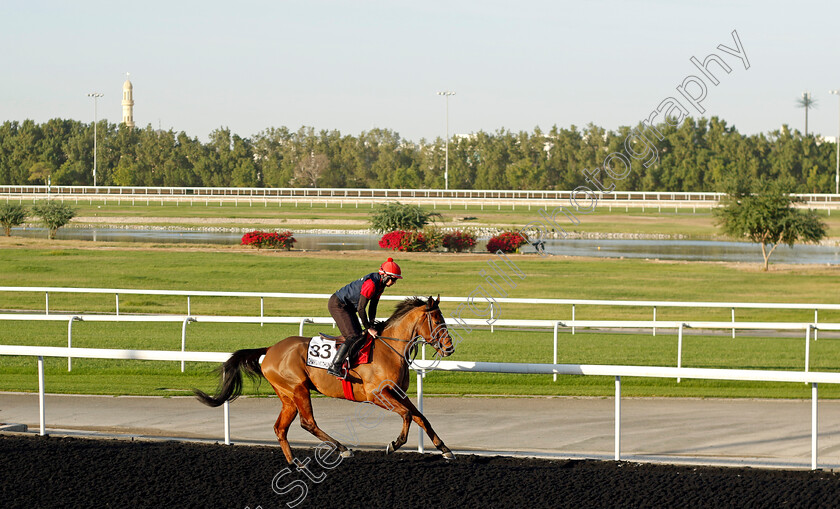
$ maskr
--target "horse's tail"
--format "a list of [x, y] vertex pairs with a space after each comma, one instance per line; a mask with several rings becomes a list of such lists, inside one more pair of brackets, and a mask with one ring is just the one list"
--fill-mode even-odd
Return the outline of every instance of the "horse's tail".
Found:
[[217, 407], [228, 401], [233, 401], [242, 394], [242, 374], [243, 370], [253, 381], [262, 376], [259, 358], [267, 352], [268, 347], [256, 349], [244, 349], [235, 351], [227, 361], [219, 369], [222, 377], [215, 396], [211, 396], [197, 389], [193, 389], [196, 398], [203, 403], [212, 407]]

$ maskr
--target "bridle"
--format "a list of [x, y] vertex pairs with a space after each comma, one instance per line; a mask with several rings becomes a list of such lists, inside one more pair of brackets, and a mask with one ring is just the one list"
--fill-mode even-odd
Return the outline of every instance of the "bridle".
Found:
[[[430, 345], [437, 351], [441, 352], [446, 351], [442, 343], [442, 338], [433, 342], [419, 335], [412, 336], [412, 339], [402, 339], [377, 335], [377, 339], [381, 339], [383, 344], [402, 357], [410, 364], [416, 356], [418, 348], [421, 343]], [[385, 339], [406, 343], [402, 353], [398, 352], [395, 348], [385, 341]], [[426, 315], [431, 340], [435, 330], [432, 325], [431, 314], [433, 310], [423, 311]], [[410, 361], [408, 354], [410, 354], [412, 350], [414, 352]]]

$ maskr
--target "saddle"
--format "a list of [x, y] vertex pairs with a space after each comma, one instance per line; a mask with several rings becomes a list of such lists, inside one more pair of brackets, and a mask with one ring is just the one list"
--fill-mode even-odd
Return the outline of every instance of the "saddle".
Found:
[[[371, 363], [372, 352], [375, 339], [365, 332], [365, 338], [357, 344], [356, 348], [348, 356], [345, 364], [348, 368], [356, 365]], [[336, 349], [337, 349], [346, 342], [344, 336], [335, 336], [319, 332], [319, 336], [325, 339], [336, 341]]]

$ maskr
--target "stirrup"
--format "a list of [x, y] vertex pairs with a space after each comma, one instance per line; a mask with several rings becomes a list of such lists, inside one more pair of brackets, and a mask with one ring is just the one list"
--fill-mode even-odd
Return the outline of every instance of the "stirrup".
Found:
[[349, 372], [349, 368], [348, 370], [346, 366], [344, 361], [337, 369], [332, 365], [327, 369], [327, 373], [340, 379], [346, 379]]

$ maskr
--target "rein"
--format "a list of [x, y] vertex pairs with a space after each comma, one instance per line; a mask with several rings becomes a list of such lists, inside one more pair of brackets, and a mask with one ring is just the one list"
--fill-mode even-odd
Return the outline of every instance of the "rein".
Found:
[[375, 338], [381, 340], [382, 343], [393, 351], [399, 356], [403, 358], [405, 357], [405, 349], [402, 354], [395, 349], [395, 348], [385, 341], [385, 339], [398, 341], [401, 342], [410, 343], [410, 340], [404, 340], [396, 338], [380, 336], [379, 335]]
[[[407, 360], [406, 351], [411, 344], [417, 344], [414, 339], [402, 339], [378, 335], [377, 334], [376, 339], [381, 339], [383, 344], [403, 358]], [[401, 354], [392, 346], [385, 341], [386, 339], [400, 342], [407, 343], [406, 347]], [[439, 350], [443, 349], [440, 341], [433, 343], [421, 336], [418, 336], [426, 343]], [[426, 317], [427, 317], [430, 335], [433, 331], [430, 311], [425, 311]]]

